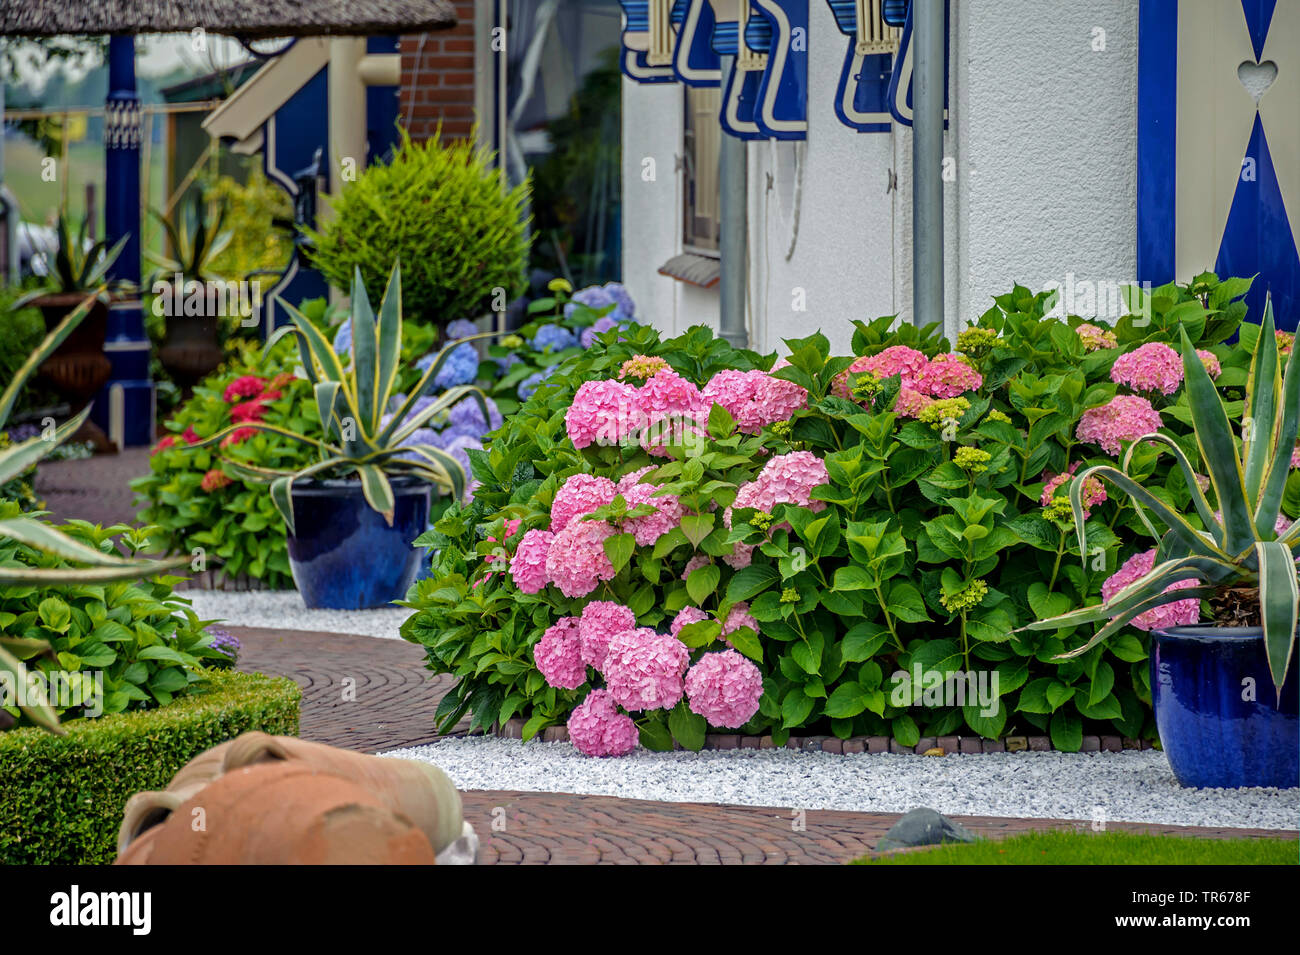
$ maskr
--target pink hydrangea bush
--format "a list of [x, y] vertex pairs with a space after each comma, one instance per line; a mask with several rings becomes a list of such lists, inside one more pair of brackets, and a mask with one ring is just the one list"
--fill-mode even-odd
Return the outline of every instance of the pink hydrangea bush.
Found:
[[690, 669], [685, 678], [684, 687], [691, 710], [706, 719], [711, 725], [727, 728], [738, 728], [748, 722], [758, 710], [763, 691], [762, 675], [757, 666], [734, 650], [705, 653]]
[[1118, 395], [1107, 404], [1084, 412], [1076, 429], [1076, 436], [1080, 441], [1096, 444], [1112, 456], [1118, 456], [1121, 450], [1121, 442], [1132, 442], [1146, 434], [1153, 433], [1163, 427], [1163, 419], [1147, 398], [1130, 395]]
[[703, 389], [702, 396], [706, 403], [722, 405], [733, 418], [739, 431], [746, 434], [757, 435], [768, 425], [789, 420], [795, 412], [806, 407], [809, 396], [805, 388], [795, 383], [778, 378], [760, 370], [741, 371], [735, 370], [724, 370], [715, 374]]
[[[1200, 598], [1190, 598], [1173, 602], [1148, 610], [1133, 618], [1131, 625], [1145, 631], [1193, 624], [1200, 620]], [[1121, 590], [1152, 571], [1157, 551], [1153, 548], [1147, 551], [1135, 554], [1102, 584], [1102, 597], [1108, 603]], [[1198, 585], [1196, 580], [1186, 580], [1174, 583], [1165, 589], [1165, 593]]]
[[611, 695], [618, 704], [630, 711], [669, 709], [676, 705], [683, 692], [683, 677], [689, 664], [689, 651], [682, 642], [670, 634], [661, 634], [651, 628], [639, 628], [618, 633], [610, 640], [601, 671]]
[[1180, 388], [1183, 378], [1183, 369], [1181, 356], [1174, 348], [1162, 342], [1150, 342], [1116, 358], [1110, 373], [1111, 381], [1128, 386], [1137, 391], [1170, 395]]
[[584, 661], [579, 634], [579, 618], [565, 616], [548, 628], [533, 649], [535, 663], [549, 686], [565, 689], [576, 689], [587, 681], [587, 665]]
[[589, 756], [601, 757], [626, 755], [636, 748], [640, 733], [631, 717], [619, 711], [616, 702], [608, 690], [598, 689], [592, 691], [571, 713], [567, 725], [570, 740], [579, 751]]

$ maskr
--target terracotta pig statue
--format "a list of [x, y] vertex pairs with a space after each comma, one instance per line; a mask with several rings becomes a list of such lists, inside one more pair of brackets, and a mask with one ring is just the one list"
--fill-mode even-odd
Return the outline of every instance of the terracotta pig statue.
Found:
[[369, 756], [295, 738], [250, 732], [198, 755], [178, 771], [164, 792], [139, 792], [128, 800], [119, 834], [117, 864], [473, 864], [479, 843], [472, 827], [463, 820], [460, 796], [448, 777], [435, 766], [416, 761]]

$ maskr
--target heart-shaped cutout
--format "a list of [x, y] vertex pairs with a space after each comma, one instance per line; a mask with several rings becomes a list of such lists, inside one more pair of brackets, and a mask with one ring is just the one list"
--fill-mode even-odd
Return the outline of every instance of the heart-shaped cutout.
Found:
[[1240, 82], [1258, 105], [1262, 97], [1272, 85], [1276, 78], [1278, 69], [1274, 61], [1268, 60], [1262, 62], [1244, 61], [1237, 67], [1237, 74]]

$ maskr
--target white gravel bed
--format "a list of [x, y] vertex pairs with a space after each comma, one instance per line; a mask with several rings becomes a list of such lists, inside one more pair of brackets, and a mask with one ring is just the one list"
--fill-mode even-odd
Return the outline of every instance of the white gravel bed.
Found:
[[195, 613], [202, 619], [220, 619], [227, 625], [352, 634], [400, 640], [399, 627], [413, 611], [398, 606], [358, 611], [315, 609], [307, 609], [300, 594], [296, 590], [231, 592], [191, 589], [176, 592], [192, 602]]
[[897, 813], [924, 806], [952, 815], [1122, 821], [1210, 827], [1296, 829], [1300, 811], [1300, 789], [1186, 790], [1179, 786], [1160, 751], [1075, 754], [1040, 752], [922, 757], [913, 755], [804, 753], [785, 749], [655, 753], [640, 749], [627, 757], [599, 759], [582, 756], [567, 742], [548, 743], [485, 737], [462, 737], [384, 754], [427, 761], [445, 770], [459, 788], [579, 793], [652, 800]]

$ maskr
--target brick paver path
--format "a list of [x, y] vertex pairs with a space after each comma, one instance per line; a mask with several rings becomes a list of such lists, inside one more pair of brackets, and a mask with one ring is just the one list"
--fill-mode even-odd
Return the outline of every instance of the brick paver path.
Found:
[[424, 669], [422, 648], [402, 640], [353, 635], [239, 627], [228, 628], [242, 643], [238, 670], [291, 677], [303, 688], [300, 737], [358, 751], [372, 752], [425, 744], [436, 739], [434, 714], [439, 701], [454, 681], [447, 675], [435, 675]]
[[56, 521], [81, 519], [106, 526], [117, 523], [136, 523], [133, 495], [128, 486], [130, 480], [149, 473], [149, 448], [128, 448], [120, 453], [95, 455], [91, 459], [41, 462], [38, 467], [35, 488]]

